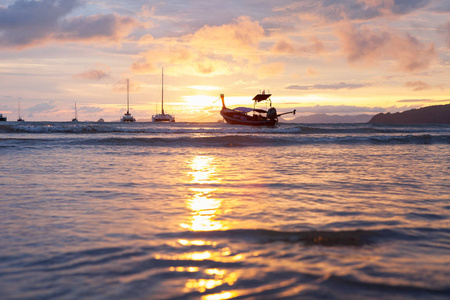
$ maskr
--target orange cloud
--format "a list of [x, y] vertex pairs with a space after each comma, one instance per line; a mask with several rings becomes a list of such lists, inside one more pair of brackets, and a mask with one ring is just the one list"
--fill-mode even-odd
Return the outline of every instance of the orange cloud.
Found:
[[225, 60], [233, 60], [240, 63], [244, 63], [249, 62], [256, 63], [260, 61], [260, 57], [258, 54], [259, 44], [265, 37], [263, 28], [258, 21], [253, 21], [250, 17], [242, 16], [234, 20], [232, 23], [219, 26], [210, 26], [206, 25], [193, 34], [183, 37], [183, 40], [187, 40], [190, 48], [200, 56], [206, 56], [210, 58]]
[[307, 75], [313, 77], [311, 76], [315, 76], [319, 75], [319, 72], [316, 70], [310, 67], [308, 69], [307, 67], [306, 73]]
[[204, 26], [194, 33], [171, 39], [156, 39], [148, 45], [154, 48], [140, 55], [140, 58], [135, 61], [131, 67], [133, 71], [142, 73], [149, 72], [154, 72], [154, 64], [157, 62], [163, 64], [177, 65], [176, 72], [180, 73], [189, 74], [205, 75], [210, 74], [229, 74], [241, 69], [237, 66], [247, 65], [249, 70], [253, 66], [261, 62], [261, 53], [259, 47], [260, 42], [265, 38], [264, 30], [258, 21], [254, 21], [249, 17], [244, 16], [236, 19], [231, 23], [218, 26]]
[[433, 44], [425, 44], [409, 34], [401, 34], [390, 31], [374, 30], [364, 26], [358, 30], [353, 24], [347, 22], [340, 25], [336, 31], [342, 46], [342, 50], [346, 56], [349, 63], [356, 65], [360, 64], [365, 65], [377, 65], [388, 60], [393, 60], [395, 65], [395, 69], [405, 72], [413, 72], [427, 69], [433, 61], [437, 60], [437, 54]]

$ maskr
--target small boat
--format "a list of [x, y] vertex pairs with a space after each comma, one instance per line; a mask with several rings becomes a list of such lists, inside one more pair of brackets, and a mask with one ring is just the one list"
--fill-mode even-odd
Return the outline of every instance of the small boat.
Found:
[[78, 122], [77, 114], [77, 110], [76, 101], [75, 103], [75, 118], [72, 119], [72, 122]]
[[[277, 125], [279, 116], [291, 113], [295, 115], [296, 110], [289, 112], [278, 114], [276, 109], [272, 107], [272, 103], [270, 98], [271, 94], [266, 94], [264, 90], [262, 93], [258, 94], [252, 99], [254, 102], [254, 108], [241, 107], [230, 109], [225, 106], [224, 98], [224, 94], [220, 95], [222, 102], [222, 108], [220, 113], [225, 121], [229, 124], [239, 125], [258, 126], [273, 126]], [[256, 104], [262, 101], [270, 101], [270, 107], [268, 110], [260, 109], [256, 109]], [[250, 115], [250, 111], [252, 114]]]
[[25, 120], [21, 118], [20, 101], [19, 100], [18, 105], [18, 117], [17, 121], [20, 122], [24, 122]]
[[0, 122], [3, 122], [1, 121], [6, 122], [7, 121], [7, 117], [5, 116], [2, 115], [4, 114], [0, 114]]
[[127, 111], [121, 119], [121, 122], [134, 122], [136, 121], [134, 117], [129, 113], [129, 79], [127, 79]]
[[164, 102], [164, 93], [163, 86], [164, 88], [163, 73], [163, 68], [162, 70], [162, 78], [161, 101], [162, 102], [161, 107], [161, 112], [160, 114], [156, 114], [152, 116], [152, 122], [175, 122], [175, 118], [173, 115], [164, 113], [164, 106], [163, 108]]

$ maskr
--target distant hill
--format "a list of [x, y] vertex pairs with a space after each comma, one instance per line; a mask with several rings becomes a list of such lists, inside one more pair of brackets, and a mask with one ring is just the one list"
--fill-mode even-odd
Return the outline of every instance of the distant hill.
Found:
[[298, 123], [367, 123], [372, 117], [372, 115], [363, 114], [361, 115], [337, 115], [317, 114], [306, 116], [300, 116], [289, 122]]
[[371, 123], [402, 124], [428, 124], [432, 123], [437, 124], [450, 124], [450, 103], [445, 105], [430, 106], [418, 109], [414, 109], [402, 112], [403, 113], [396, 113], [392, 114], [388, 112], [387, 114], [381, 113], [376, 115], [368, 122]]

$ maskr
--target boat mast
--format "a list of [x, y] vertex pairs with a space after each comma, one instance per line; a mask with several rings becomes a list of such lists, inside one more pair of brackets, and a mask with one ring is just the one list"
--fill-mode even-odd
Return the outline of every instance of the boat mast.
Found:
[[77, 110], [76, 101], [75, 104], [75, 119], [77, 119]]
[[18, 114], [19, 120], [21, 118], [20, 105], [20, 99], [18, 102]]
[[129, 115], [129, 79], [127, 79], [127, 115]]
[[164, 81], [163, 80], [163, 69], [165, 68], [162, 68], [162, 88], [161, 92], [162, 96], [162, 115], [164, 115], [163, 100], [164, 93], [163, 90]]

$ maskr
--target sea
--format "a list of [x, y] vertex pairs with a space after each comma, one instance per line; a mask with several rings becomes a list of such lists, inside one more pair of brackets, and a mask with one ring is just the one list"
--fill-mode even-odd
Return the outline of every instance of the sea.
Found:
[[0, 124], [0, 299], [9, 299], [374, 299], [450, 299], [450, 125], [304, 124], [282, 124], [274, 128], [257, 128], [219, 123], [172, 123], [6, 122]]

